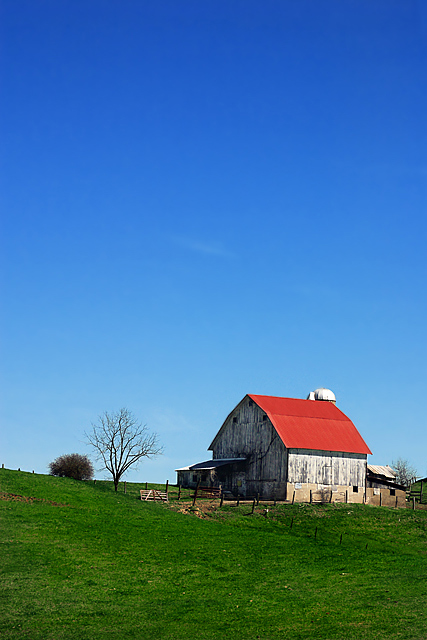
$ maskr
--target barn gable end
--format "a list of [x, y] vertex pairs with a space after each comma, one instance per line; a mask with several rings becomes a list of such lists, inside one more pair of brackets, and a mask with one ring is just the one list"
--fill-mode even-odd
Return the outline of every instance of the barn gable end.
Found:
[[278, 496], [285, 497], [287, 477], [287, 450], [267, 414], [247, 395], [228, 416], [209, 448], [213, 453], [213, 459], [232, 458], [245, 458], [244, 472], [235, 484], [231, 479], [225, 480], [225, 488], [236, 491], [236, 488], [241, 495], [268, 495], [274, 493]]

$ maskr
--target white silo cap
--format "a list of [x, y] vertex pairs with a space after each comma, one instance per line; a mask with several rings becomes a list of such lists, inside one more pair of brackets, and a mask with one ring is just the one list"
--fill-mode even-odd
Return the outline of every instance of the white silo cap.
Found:
[[336, 402], [336, 398], [334, 393], [329, 389], [325, 388], [319, 388], [314, 391], [314, 399], [317, 400]]

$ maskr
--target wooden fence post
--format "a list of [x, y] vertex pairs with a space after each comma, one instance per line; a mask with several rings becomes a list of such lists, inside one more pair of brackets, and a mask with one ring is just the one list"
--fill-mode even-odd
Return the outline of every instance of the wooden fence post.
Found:
[[220, 487], [220, 509], [223, 505], [224, 493], [222, 489], [222, 487]]
[[415, 506], [415, 495], [413, 498], [413, 509], [414, 511], [416, 507]]
[[310, 488], [310, 505], [312, 502], [312, 491]]
[[257, 493], [257, 496], [256, 501], [257, 499], [256, 505], [259, 506], [259, 493]]
[[124, 492], [126, 495], [127, 491], [127, 484], [125, 480], [124, 482]]
[[182, 499], [181, 498], [181, 486], [179, 483], [178, 488], [178, 500]]
[[293, 491], [292, 504], [294, 504], [295, 499], [295, 495], [296, 491], [295, 490]]
[[382, 506], [382, 492], [380, 488], [380, 506]]
[[253, 499], [252, 512], [251, 512], [253, 515], [254, 511], [256, 502], [256, 498]]
[[236, 506], [239, 507], [240, 501], [240, 497], [238, 493], [237, 498], [237, 502]]
[[146, 481], [145, 486], [145, 490], [149, 489], [148, 488], [148, 484]]
[[192, 505], [194, 508], [196, 501], [198, 492], [200, 483], [200, 478], [197, 483], [197, 484], [194, 495], [193, 499], [193, 503]]
[[168, 479], [166, 482], [166, 487], [165, 491], [168, 496], [168, 491], [169, 481]]
[[348, 490], [346, 490], [346, 505], [348, 502]]
[[423, 494], [423, 480], [421, 480], [420, 493], [420, 504], [422, 504]]

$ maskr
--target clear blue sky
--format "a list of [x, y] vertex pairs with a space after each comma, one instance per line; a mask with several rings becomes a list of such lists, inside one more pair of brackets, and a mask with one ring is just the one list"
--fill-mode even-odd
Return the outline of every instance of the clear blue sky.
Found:
[[320, 385], [334, 390], [338, 406], [352, 419], [374, 453], [371, 462], [385, 465], [401, 455], [427, 476], [426, 376], [427, 2], [412, 0], [202, 0], [0, 0], [1, 46], [1, 381], [2, 385], [0, 465], [45, 473], [48, 462], [62, 453], [89, 452], [83, 434], [103, 411], [127, 407], [162, 438], [166, 454], [128, 475], [128, 480], [175, 481], [174, 468], [212, 457], [206, 449], [227, 415], [246, 393], [304, 397]]

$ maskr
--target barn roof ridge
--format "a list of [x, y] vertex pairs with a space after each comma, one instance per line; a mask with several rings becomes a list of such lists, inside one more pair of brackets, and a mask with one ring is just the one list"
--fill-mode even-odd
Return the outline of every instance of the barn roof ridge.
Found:
[[[253, 400], [262, 408], [260, 404], [266, 404], [262, 401], [268, 402], [272, 400], [275, 404], [275, 413], [282, 415], [294, 415], [289, 413], [290, 405], [301, 408], [303, 407], [310, 410], [304, 413], [310, 414], [314, 417], [330, 419], [329, 416], [337, 413], [341, 416], [332, 419], [351, 421], [346, 414], [333, 403], [328, 401], [314, 400], [276, 396], [253, 394], [247, 394], [247, 396]], [[277, 409], [283, 410], [286, 406], [286, 411], [280, 413]], [[325, 415], [319, 415], [323, 413]]]
[[305, 449], [363, 454], [368, 454], [372, 453], [353, 423], [335, 404], [327, 401], [311, 400], [247, 394], [268, 416], [284, 445], [289, 449]]

